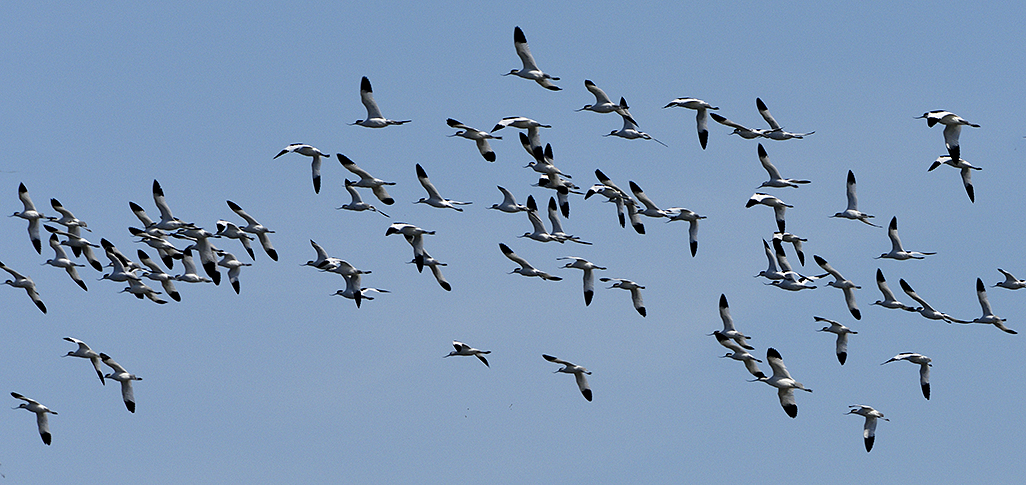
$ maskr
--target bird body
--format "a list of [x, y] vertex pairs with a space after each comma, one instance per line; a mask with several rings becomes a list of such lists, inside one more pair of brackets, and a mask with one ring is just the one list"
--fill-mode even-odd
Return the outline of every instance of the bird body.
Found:
[[817, 331], [833, 333], [837, 335], [835, 348], [835, 352], [839, 362], [842, 366], [846, 361], [847, 353], [848, 335], [858, 333], [843, 325], [838, 322], [817, 316], [814, 316], [814, 320], [818, 322], [824, 322], [830, 325]]
[[321, 171], [322, 159], [329, 156], [318, 149], [308, 144], [294, 143], [286, 147], [273, 157], [273, 160], [287, 153], [297, 153], [301, 155], [312, 157], [312, 162], [311, 166], [313, 185], [316, 193], [319, 193], [321, 182]]
[[643, 317], [647, 316], [647, 311], [644, 305], [640, 290], [645, 289], [646, 288], [630, 280], [618, 278], [600, 278], [600, 281], [605, 282], [613, 281], [612, 286], [608, 289], [618, 288], [630, 291], [633, 305], [637, 312]]
[[30, 197], [27, 189], [23, 182], [19, 186], [19, 198], [23, 205], [23, 210], [19, 212], [15, 212], [9, 217], [18, 217], [28, 221], [28, 232], [34, 248], [41, 255], [41, 242], [39, 230], [39, 219], [47, 218], [41, 212], [37, 211]]
[[923, 259], [928, 255], [933, 255], [937, 253], [933, 252], [928, 252], [908, 251], [904, 250], [898, 234], [896, 216], [894, 216], [890, 222], [888, 228], [888, 236], [892, 244], [892, 248], [890, 252], [882, 254], [876, 259], [884, 258], [900, 260], [915, 259]]
[[881, 365], [892, 362], [904, 360], [920, 366], [920, 382], [923, 395], [928, 401], [930, 398], [930, 387], [929, 378], [932, 359], [924, 355], [911, 352], [903, 352], [882, 363]]
[[341, 164], [348, 170], [360, 177], [361, 179], [350, 185], [356, 187], [371, 188], [374, 195], [386, 205], [390, 205], [394, 204], [394, 199], [389, 195], [384, 187], [387, 185], [395, 185], [395, 182], [387, 182], [372, 176], [369, 173], [358, 166], [351, 160], [341, 153], [337, 153], [336, 156]]
[[830, 217], [843, 218], [861, 221], [874, 227], [881, 227], [869, 222], [868, 218], [876, 217], [865, 213], [858, 211], [858, 200], [856, 190], [856, 180], [853, 172], [849, 170], [847, 176], [846, 189], [847, 203], [847, 207], [845, 211], [837, 213]]
[[939, 123], [945, 126], [944, 132], [945, 144], [950, 156], [951, 160], [960, 160], [960, 151], [959, 138], [961, 127], [965, 125], [977, 128], [981, 125], [972, 123], [951, 112], [943, 110], [933, 110], [925, 113], [915, 119], [926, 119], [929, 128]]
[[592, 401], [592, 391], [586, 377], [592, 373], [585, 368], [547, 354], [543, 354], [543, 358], [548, 361], [565, 366], [554, 372], [560, 372], [574, 375], [579, 389], [587, 401]]
[[792, 378], [784, 364], [780, 354], [776, 349], [770, 347], [767, 351], [767, 361], [771, 368], [773, 373], [771, 377], [759, 377], [755, 380], [764, 382], [778, 389], [778, 397], [781, 405], [788, 416], [794, 418], [798, 415], [798, 410], [793, 391], [795, 388], [812, 393], [812, 389], [806, 389], [803, 385]]
[[410, 120], [398, 121], [385, 118], [374, 99], [371, 84], [367, 77], [363, 76], [361, 80], [360, 91], [361, 101], [367, 111], [367, 119], [358, 120], [350, 125], [358, 125], [370, 128], [381, 128], [393, 125], [400, 125], [410, 122]]
[[45, 314], [47, 310], [36, 289], [35, 284], [31, 278], [23, 275], [0, 262], [0, 268], [12, 275], [13, 279], [4, 280], [4, 283], [15, 288], [20, 288], [24, 289], [37, 308]]
[[492, 162], [496, 161], [496, 156], [494, 152], [491, 148], [488, 139], [497, 139], [501, 140], [502, 136], [494, 136], [487, 132], [473, 128], [458, 121], [452, 118], [447, 118], [447, 124], [451, 127], [456, 128], [460, 131], [448, 136], [458, 136], [475, 141], [480, 153], [487, 161]]
[[490, 367], [488, 362], [484, 356], [484, 354], [490, 354], [491, 351], [480, 350], [458, 341], [453, 340], [453, 344], [455, 350], [450, 352], [449, 354], [442, 357], [461, 356], [474, 356], [487, 366]]
[[551, 76], [539, 69], [529, 48], [525, 35], [518, 25], [514, 31], [514, 44], [516, 52], [522, 62], [522, 68], [518, 70], [514, 69], [504, 75], [515, 75], [522, 78], [535, 81], [543, 87], [550, 90], [557, 91], [562, 89], [555, 85], [551, 81], [557, 81], [561, 78]]
[[113, 372], [105, 375], [105, 378], [114, 380], [120, 382], [123, 400], [127, 409], [134, 414], [136, 406], [132, 384], [132, 381], [142, 380], [142, 378], [128, 372], [123, 366], [112, 360], [110, 356], [101, 352], [100, 357], [102, 362], [106, 365], [112, 368]]
[[52, 437], [49, 428], [47, 414], [57, 415], [58, 413], [51, 410], [40, 403], [15, 392], [11, 392], [12, 397], [22, 400], [26, 402], [13, 409], [25, 409], [36, 414], [38, 431], [45, 445], [50, 445]]
[[882, 413], [867, 405], [851, 405], [848, 414], [856, 414], [865, 417], [864, 432], [864, 442], [867, 452], [871, 452], [875, 439], [875, 433], [878, 419], [889, 421]]
[[706, 149], [708, 138], [708, 110], [716, 110], [720, 109], [704, 101], [696, 98], [685, 97], [675, 99], [662, 108], [679, 107], [696, 110], [697, 111], [696, 118], [698, 135], [702, 149]]

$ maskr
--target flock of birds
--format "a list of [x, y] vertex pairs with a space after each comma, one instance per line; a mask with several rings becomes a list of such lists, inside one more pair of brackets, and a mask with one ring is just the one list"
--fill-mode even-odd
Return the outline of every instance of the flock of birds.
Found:
[[[51, 234], [48, 240], [55, 256], [44, 263], [64, 270], [83, 291], [89, 291], [77, 268], [87, 266], [69, 257], [64, 248], [70, 248], [75, 258], [81, 257], [96, 271], [111, 270], [100, 278], [128, 285], [120, 291], [163, 305], [162, 294], [181, 302], [175, 283], [221, 283], [219, 267], [225, 268], [234, 291], [239, 294], [241, 268], [252, 265], [213, 245], [213, 240], [236, 239], [254, 262], [255, 254], [250, 244], [255, 238], [273, 261], [279, 260], [269, 235], [274, 233], [229, 199], [227, 205], [245, 224], [217, 219], [215, 233], [173, 216], [159, 183], [154, 179], [152, 191], [160, 220], [151, 219], [139, 204], [128, 203], [142, 226], [128, 228], [131, 234], [158, 254], [155, 260], [143, 249], [136, 250], [137, 263], [104, 238], [96, 245], [83, 237], [88, 226], [53, 197], [50, 205], [61, 217], [46, 216], [35, 207], [24, 183], [17, 192], [24, 209], [11, 215], [27, 220], [31, 245], [42, 255], [41, 227]], [[510, 190], [499, 185], [502, 201], [487, 208], [511, 214], [526, 213], [532, 229], [519, 237], [541, 242], [593, 244], [565, 231], [564, 222], [570, 215], [570, 194], [581, 195], [586, 200], [597, 194], [615, 206], [620, 226], [625, 228], [627, 220], [638, 234], [645, 234], [644, 218], [689, 222], [688, 247], [692, 257], [697, 256], [699, 213], [683, 207], [662, 208], [633, 180], [625, 191], [597, 168], [594, 173], [598, 182], [583, 191], [571, 181], [572, 177], [555, 166], [552, 146], [541, 142], [541, 132], [551, 126], [522, 116], [504, 117], [487, 133], [449, 117], [447, 124], [458, 131], [449, 136], [474, 140], [481, 156], [490, 163], [497, 160], [488, 140], [502, 140], [496, 133], [506, 128], [520, 129], [520, 142], [533, 160], [526, 166], [540, 175], [536, 187], [554, 190], [546, 205], [547, 228], [533, 194], [521, 205]], [[807, 276], [794, 271], [787, 259], [783, 244], [792, 244], [801, 265], [805, 266], [804, 239], [787, 231], [785, 213], [791, 206], [770, 193], [755, 192], [744, 207], [771, 206], [777, 229], [769, 242], [762, 240], [769, 267], [755, 276], [769, 279], [769, 284], [790, 292], [816, 288], [817, 279], [833, 277], [826, 285], [841, 290], [851, 316], [861, 319], [854, 291], [861, 288], [816, 254], [812, 259], [825, 273]], [[742, 362], [754, 378], [776, 388], [781, 407], [793, 419], [798, 413], [794, 389], [813, 392], [791, 377], [778, 350], [770, 346], [765, 352], [771, 375], [762, 372], [744, 333], [736, 329], [724, 294], [718, 304], [723, 327], [711, 334], [729, 351], [724, 357]], [[770, 127], [762, 129], [745, 127], [713, 112], [720, 109], [700, 99], [681, 97], [663, 106], [695, 110], [699, 144], [706, 150], [709, 137], [708, 117], [732, 129], [740, 138], [782, 141], [807, 137], [816, 132], [794, 133], [783, 130], [760, 98], [755, 99], [757, 110]], [[925, 318], [955, 323], [987, 323], [1015, 335], [992, 311], [983, 282], [977, 279], [976, 291], [984, 315], [972, 320], [958, 319], [934, 309], [902, 278], [899, 286], [918, 306], [898, 302], [879, 268], [875, 276], [883, 299], [872, 304], [921, 314]], [[316, 257], [303, 265], [342, 276], [346, 286], [332, 295], [354, 300], [356, 307], [389, 290], [363, 286], [363, 276], [371, 273], [329, 253], [310, 239]], [[959, 135], [962, 126], [979, 127], [948, 111], [931, 111], [922, 115], [929, 127], [942, 123], [948, 155], [939, 157], [928, 170], [945, 164], [959, 169], [970, 201], [975, 199], [970, 173], [978, 169], [961, 158]], [[334, 158], [356, 178], [343, 183], [352, 200], [338, 210], [376, 212], [389, 219], [388, 215], [362, 199], [361, 189], [368, 189], [385, 207], [395, 203], [386, 188], [397, 184], [377, 178], [340, 152]], [[79, 347], [66, 355], [89, 359], [103, 384], [107, 378], [121, 383], [123, 399], [129, 412], [136, 412], [132, 381], [141, 380], [105, 354], [95, 352], [80, 339], [65, 337]], [[604, 135], [662, 142], [641, 131], [623, 96], [616, 102], [590, 80], [583, 82], [596, 101], [577, 110], [620, 115], [623, 126]], [[445, 264], [425, 251], [425, 238], [436, 233], [408, 223], [392, 222], [384, 235], [401, 234], [414, 250], [411, 262], [420, 273], [427, 266], [445, 292], [453, 289], [440, 270]], [[523, 66], [505, 73], [533, 81], [549, 90], [558, 91], [557, 78], [541, 70], [534, 60], [522, 29], [514, 28], [514, 46]], [[411, 122], [386, 119], [374, 99], [370, 80], [363, 76], [359, 93], [368, 116], [351, 124], [379, 129]], [[428, 195], [415, 202], [460, 212], [470, 203], [444, 198], [419, 163], [415, 175]], [[756, 189], [798, 188], [811, 181], [783, 177], [760, 142], [757, 155], [769, 178]], [[331, 155], [305, 143], [287, 145], [273, 159], [292, 153], [310, 157], [314, 193], [320, 193], [322, 162]], [[577, 256], [563, 256], [564, 268], [583, 270], [583, 302], [589, 306], [594, 296], [595, 272], [609, 269]], [[859, 211], [855, 174], [849, 170], [846, 181], [847, 207], [831, 217], [855, 220], [877, 228], [872, 215]], [[886, 227], [892, 249], [878, 257], [898, 260], [921, 259], [936, 253], [903, 249], [895, 216]], [[519, 266], [510, 272], [553, 282], [563, 280], [529, 263], [504, 242], [498, 242], [500, 252]], [[859, 333], [837, 322], [817, 316], [814, 320], [826, 324], [820, 331], [836, 334], [836, 357], [842, 366], [847, 360], [849, 336]], [[14, 391], [11, 396], [25, 402], [18, 406], [36, 414], [39, 434], [46, 445], [52, 443], [47, 414], [57, 414], [44, 405]], [[563, 366], [555, 372], [573, 374], [581, 394], [590, 402], [593, 397], [586, 368], [545, 353], [543, 359]], [[30, 277], [0, 262], [0, 267], [13, 277], [3, 283], [24, 290], [41, 312], [47, 313], [43, 299]], [[852, 405], [848, 413], [865, 417], [864, 438], [867, 452], [873, 447], [878, 419], [888, 420], [872, 406]], [[624, 278], [600, 277], [599, 281], [630, 292], [633, 306], [642, 317], [648, 315], [641, 295], [646, 286]], [[902, 352], [884, 363], [901, 360], [920, 365], [920, 382], [924, 398], [930, 399], [929, 374], [930, 358], [918, 353]], [[488, 367], [488, 352], [455, 340], [448, 356], [474, 356]], [[994, 286], [1015, 290], [1026, 287], [1026, 282], [999, 268], [1005, 279]], [[92, 249], [102, 248], [109, 264], [103, 265]], [[184, 269], [181, 274], [171, 275], [176, 259]], [[157, 291], [143, 280], [158, 281], [164, 291]], [[104, 375], [101, 363], [114, 370]], [[198, 255], [202, 274], [192, 258]]]

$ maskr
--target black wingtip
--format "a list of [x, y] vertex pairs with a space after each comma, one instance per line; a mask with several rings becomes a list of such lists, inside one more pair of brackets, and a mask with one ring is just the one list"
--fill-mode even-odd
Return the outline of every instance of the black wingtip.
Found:
[[924, 396], [928, 401], [930, 398], [930, 385], [931, 384], [927, 383], [922, 385], [922, 391]]
[[164, 194], [161, 187], [159, 183], [156, 179], [154, 179], [152, 187], [152, 191], [154, 195], [158, 195], [162, 197], [164, 196]]
[[690, 243], [690, 249], [692, 257], [695, 257], [698, 247], [698, 243], [699, 242], [695, 241]]
[[706, 149], [708, 138], [708, 131], [700, 131], [698, 134], [701, 146], [703, 150]]
[[824, 259], [817, 255], [814, 255], [814, 259], [817, 264], [822, 266], [823, 265], [828, 263], [824, 260]]
[[131, 412], [134, 413], [135, 411], [135, 402], [129, 401], [125, 401], [126, 408]]
[[770, 359], [774, 358], [777, 359], [781, 359], [781, 356], [778, 351], [774, 348], [771, 347], [767, 349], [767, 358]]
[[43, 442], [45, 443], [43, 444], [50, 445], [51, 443], [51, 435], [49, 432], [45, 432], [40, 434]]
[[369, 80], [366, 76], [362, 76], [360, 88], [361, 92], [372, 92], [372, 88]]
[[984, 292], [987, 290], [986, 289], [980, 278], [977, 278], [977, 282], [976, 289], [977, 292]]
[[451, 285], [447, 282], [444, 281], [439, 283], [442, 288], [447, 291], [451, 291]]
[[758, 110], [762, 111], [767, 109], [766, 105], [764, 103], [761, 99], [762, 98], [757, 97], [756, 101], [757, 107]]
[[586, 400], [590, 402], [592, 401], [592, 393], [591, 389], [585, 389], [581, 391]]
[[516, 26], [514, 32], [514, 43], [526, 43], [527, 41], [525, 36], [523, 32], [518, 25]]
[[425, 171], [419, 163], [417, 164], [416, 165], [416, 171], [418, 178], [427, 178], [427, 175]]
[[865, 447], [867, 452], [870, 452], [873, 446], [875, 440], [875, 436], [869, 436], [865, 438]]
[[805, 264], [805, 257], [803, 252], [801, 251], [799, 251], [795, 254], [797, 254], [801, 266], [804, 266]]
[[638, 223], [636, 224], [632, 224], [636, 232], [643, 235], [645, 234], [645, 229], [643, 224], [642, 223]]
[[497, 159], [495, 153], [490, 151], [483, 154], [483, 157], [487, 160], [485, 161], [493, 162]]
[[240, 294], [240, 282], [236, 280], [231, 282], [233, 288], [236, 294]]
[[842, 352], [837, 354], [837, 357], [840, 364], [843, 365], [845, 364], [847, 356], [847, 352]]
[[796, 418], [798, 414], [798, 409], [797, 405], [793, 404], [783, 405], [783, 408], [788, 416], [792, 418]]
[[36, 305], [42, 313], [46, 314], [47, 310], [43, 302], [41, 301], [35, 301]]
[[319, 176], [317, 177], [313, 177], [313, 184], [315, 192], [315, 194], [319, 194], [320, 187], [321, 183], [321, 177]]
[[761, 143], [759, 143], [758, 146], [758, 153], [759, 157], [767, 157], [768, 154]]
[[847, 184], [855, 184], [856, 182], [855, 177], [852, 171], [850, 170], [849, 169], [847, 176]]
[[395, 201], [393, 198], [389, 197], [381, 200], [385, 205], [392, 205], [396, 202]]
[[971, 203], [975, 203], [974, 187], [970, 184], [965, 186], [966, 191]]
[[33, 239], [32, 242], [33, 246], [37, 253], [37, 254], [41, 254], [41, 240], [37, 239]]
[[234, 211], [242, 211], [241, 207], [237, 204], [230, 200], [226, 200], [227, 205]]
[[851, 308], [851, 313], [856, 320], [861, 320], [861, 313], [859, 309], [857, 308], [853, 308], [852, 310]]
[[584, 299], [587, 307], [588, 306], [589, 306], [592, 300], [594, 293], [593, 291], [589, 290], [584, 292]]
[[638, 313], [642, 316], [645, 317], [647, 316], [647, 312], [645, 307], [641, 307], [637, 308]]
[[719, 307], [724, 308], [729, 308], [728, 303], [725, 294], [721, 294], [719, 300]]

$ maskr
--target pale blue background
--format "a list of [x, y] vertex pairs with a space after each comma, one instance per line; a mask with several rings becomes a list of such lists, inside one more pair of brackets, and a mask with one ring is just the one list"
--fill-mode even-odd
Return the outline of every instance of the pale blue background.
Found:
[[[997, 266], [1026, 278], [1020, 210], [1023, 187], [1023, 9], [1014, 3], [933, 2], [918, 8], [892, 2], [651, 5], [572, 6], [557, 2], [447, 2], [440, 4], [337, 2], [140, 5], [129, 2], [26, 6], [16, 1], [2, 6], [0, 206], [7, 215], [20, 209], [16, 187], [23, 181], [43, 213], [54, 196], [103, 237], [133, 256], [131, 200], [156, 215], [149, 186], [158, 179], [176, 216], [210, 228], [219, 217], [241, 222], [224, 203], [230, 198], [275, 231], [276, 264], [258, 250], [254, 266], [243, 271], [241, 296], [222, 286], [178, 284], [184, 301], [160, 306], [116, 292], [122, 288], [85, 268], [89, 291], [83, 292], [59, 269], [38, 266], [53, 253], [34, 254], [20, 218], [1, 219], [0, 260], [33, 277], [51, 312], [41, 315], [20, 290], [1, 287], [0, 391], [25, 393], [61, 413], [51, 417], [53, 446], [43, 446], [28, 412], [1, 410], [0, 471], [13, 483], [53, 483], [83, 478], [106, 483], [433, 483], [714, 482], [880, 483], [905, 478], [929, 483], [1012, 482], [1022, 477], [1022, 339], [983, 325], [951, 325], [869, 305], [880, 297], [872, 276], [881, 267], [895, 291], [902, 277], [938, 309], [969, 320], [980, 315], [973, 282], [998, 282]], [[555, 149], [556, 163], [586, 189], [598, 167], [623, 187], [632, 179], [662, 206], [686, 206], [704, 215], [697, 258], [687, 254], [686, 225], [647, 219], [645, 236], [618, 227], [612, 205], [574, 197], [567, 229], [595, 246], [544, 244], [514, 237], [530, 229], [526, 216], [484, 210], [501, 199], [495, 184], [546, 201], [512, 128], [493, 144], [499, 160], [490, 164], [443, 122], [448, 116], [485, 130], [504, 116], [525, 116], [554, 125], [542, 135]], [[805, 140], [763, 143], [784, 176], [814, 180], [808, 187], [771, 191], [796, 207], [787, 213], [788, 229], [807, 238], [808, 274], [818, 253], [863, 288], [856, 294], [864, 319], [853, 321], [833, 287], [788, 294], [751, 277], [766, 266], [760, 239], [772, 236], [772, 210], [742, 206], [763, 179], [755, 142], [727, 136], [730, 130], [712, 122], [708, 150], [699, 149], [692, 110], [659, 108], [680, 95], [706, 99], [733, 121], [764, 129], [753, 102], [758, 95], [788, 131], [817, 131]], [[720, 326], [715, 302], [721, 292], [762, 359], [768, 346], [778, 348], [794, 377], [816, 392], [797, 396], [801, 415], [788, 419], [769, 385], [744, 382], [750, 376], [707, 334]], [[296, 155], [271, 158], [293, 141], [345, 154], [380, 178], [396, 181], [391, 217], [334, 210], [349, 200], [341, 181], [353, 174], [326, 160], [321, 194], [311, 191], [309, 159]], [[985, 170], [974, 173], [977, 201], [970, 204], [954, 169], [925, 170], [944, 151], [942, 129], [912, 118], [933, 109], [948, 109], [983, 127], [962, 132], [962, 156]], [[925, 261], [872, 260], [890, 247], [885, 230], [827, 216], [844, 209], [844, 177], [850, 168], [859, 179], [860, 207], [883, 225], [896, 214], [907, 249], [939, 252]], [[58, 358], [74, 347], [63, 336], [79, 337], [146, 379], [136, 383], [137, 413], [126, 412], [114, 382], [101, 388], [85, 361]], [[328, 295], [344, 285], [341, 278], [299, 266], [314, 256], [308, 240], [369, 271], [363, 284], [392, 290], [363, 305]], [[578, 255], [610, 268], [598, 276], [630, 278], [646, 286], [647, 319], [635, 314], [626, 291], [598, 288], [591, 307], [583, 306], [579, 271], [558, 269], [565, 255]], [[599, 136], [622, 126], [617, 116], [572, 111], [595, 100], [582, 86], [585, 78], [628, 102], [642, 129], [668, 144]], [[425, 248], [445, 263], [451, 294], [413, 268], [408, 244], [383, 232], [396, 219], [437, 231]], [[541, 68], [562, 78], [556, 93], [503, 73], [520, 66], [512, 45], [513, 26], [522, 27]], [[344, 125], [365, 116], [357, 88], [368, 75], [384, 115], [413, 123], [379, 130]], [[463, 214], [409, 203], [424, 196], [413, 169], [420, 162], [446, 197], [474, 202]], [[1026, 332], [1026, 293], [992, 288], [990, 302], [1011, 328]], [[595, 400], [590, 403], [539, 354], [550, 353], [590, 368]], [[834, 360], [832, 335], [816, 333], [812, 315], [836, 319], [856, 330], [843, 368]], [[933, 399], [921, 398], [915, 365], [879, 363], [904, 350], [933, 357]], [[885, 412], [873, 453], [863, 451], [861, 418], [841, 415], [858, 402]], [[504, 274], [515, 267], [496, 247], [500, 241], [564, 281], [556, 283]], [[454, 338], [490, 351], [491, 369], [470, 358], [442, 359]], [[214, 241], [247, 261], [237, 241]]]

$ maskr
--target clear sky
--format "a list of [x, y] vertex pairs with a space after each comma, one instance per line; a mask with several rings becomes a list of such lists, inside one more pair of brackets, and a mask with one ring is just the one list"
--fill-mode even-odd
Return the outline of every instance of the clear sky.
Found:
[[[1, 87], [0, 209], [19, 212], [18, 185], [24, 183], [41, 212], [56, 198], [93, 228], [89, 240], [109, 239], [130, 257], [140, 248], [126, 229], [137, 224], [129, 200], [156, 214], [150, 187], [158, 179], [176, 216], [212, 230], [221, 217], [241, 223], [224, 202], [231, 199], [272, 230], [279, 262], [260, 252], [242, 273], [240, 296], [227, 286], [177, 284], [183, 300], [160, 306], [129, 296], [88, 267], [81, 269], [90, 290], [83, 292], [59, 269], [39, 265], [54, 254], [33, 252], [21, 218], [0, 218], [0, 261], [32, 277], [50, 311], [43, 316], [21, 290], [0, 286], [0, 389], [30, 396], [61, 414], [50, 417], [53, 445], [41, 444], [32, 415], [22, 410], [1, 411], [0, 470], [12, 483], [54, 483], [80, 476], [105, 483], [440, 483], [707, 482], [728, 480], [873, 483], [909, 477], [928, 483], [1021, 480], [1024, 390], [1017, 367], [1024, 339], [984, 325], [951, 325], [876, 306], [875, 270], [880, 267], [900, 299], [902, 277], [939, 310], [967, 320], [980, 316], [974, 280], [997, 283], [999, 267], [1026, 278], [1021, 248], [1026, 228], [1016, 217], [1024, 184], [1023, 7], [938, 1], [915, 7], [893, 3], [584, 5], [553, 2], [331, 2], [145, 5], [128, 2], [43, 5], [9, 2], [0, 7]], [[633, 180], [660, 206], [684, 206], [702, 214], [697, 257], [689, 256], [686, 223], [645, 219], [646, 235], [618, 227], [613, 205], [574, 195], [566, 230], [595, 245], [545, 244], [515, 237], [531, 229], [526, 215], [485, 210], [502, 199], [496, 184], [544, 204], [554, 192], [539, 187], [512, 127], [492, 144], [498, 159], [488, 164], [469, 140], [449, 137], [449, 116], [486, 131], [505, 116], [525, 116], [552, 125], [541, 137], [553, 146], [556, 164], [586, 189], [598, 167], [624, 188]], [[682, 95], [703, 98], [734, 122], [765, 129], [754, 103], [759, 96], [789, 132], [816, 131], [804, 140], [762, 141], [783, 176], [813, 180], [799, 189], [766, 189], [790, 204], [787, 229], [807, 239], [805, 273], [818, 273], [811, 255], [818, 254], [856, 283], [861, 322], [849, 316], [840, 290], [826, 287], [790, 294], [751, 276], [767, 267], [761, 242], [775, 230], [770, 208], [743, 206], [765, 177], [753, 141], [727, 135], [731, 129], [711, 122], [708, 149], [699, 147], [692, 110], [660, 108]], [[774, 346], [795, 378], [815, 392], [799, 394], [797, 419], [784, 415], [774, 389], [751, 378], [708, 334], [721, 326], [716, 301], [722, 292], [760, 359]], [[347, 156], [379, 178], [396, 182], [389, 216], [334, 210], [349, 200], [342, 181], [354, 175], [326, 159], [320, 194], [312, 192], [308, 157], [274, 154], [295, 141]], [[976, 203], [969, 202], [954, 168], [925, 169], [944, 151], [942, 129], [913, 118], [936, 108], [950, 110], [982, 126], [961, 131], [962, 157], [975, 164]], [[938, 253], [922, 261], [873, 260], [891, 248], [885, 230], [828, 216], [844, 209], [846, 171], [857, 176], [860, 207], [882, 225], [897, 215], [905, 248]], [[100, 387], [87, 362], [59, 357], [75, 347], [64, 336], [80, 338], [135, 372], [136, 414], [126, 412], [115, 381]], [[363, 285], [392, 290], [362, 304], [330, 295], [345, 285], [340, 277], [300, 265], [314, 256], [309, 240], [370, 273]], [[573, 254], [609, 268], [598, 275], [642, 283], [648, 317], [635, 313], [628, 292], [599, 285], [591, 306], [583, 305], [580, 273], [555, 260]], [[642, 130], [668, 144], [600, 136], [622, 126], [618, 115], [572, 111], [593, 102], [584, 79], [627, 101]], [[395, 220], [437, 231], [424, 241], [454, 289], [448, 293], [410, 264], [410, 245], [384, 231]], [[523, 28], [540, 68], [561, 78], [558, 93], [504, 73], [521, 66], [511, 42], [514, 25]], [[384, 116], [413, 122], [378, 130], [345, 125], [366, 116], [359, 97], [360, 76], [369, 76]], [[987, 288], [995, 313], [1026, 334], [1026, 292]], [[425, 195], [414, 174], [419, 162], [445, 197], [474, 202], [461, 213], [410, 203]], [[814, 315], [835, 319], [855, 330], [844, 367], [835, 360], [833, 335], [815, 332]], [[904, 350], [932, 356], [932, 400], [922, 399], [914, 364], [881, 362]], [[843, 415], [851, 404], [869, 404], [884, 413], [871, 454], [862, 448], [862, 418]], [[544, 352], [590, 368], [594, 401], [589, 403]], [[497, 249], [500, 241], [562, 282], [506, 274], [516, 266]], [[473, 358], [445, 358], [454, 339], [491, 351], [489, 369]], [[236, 240], [213, 242], [250, 262]]]

